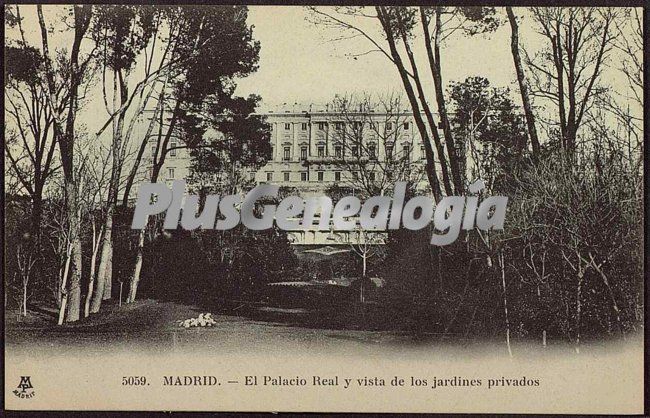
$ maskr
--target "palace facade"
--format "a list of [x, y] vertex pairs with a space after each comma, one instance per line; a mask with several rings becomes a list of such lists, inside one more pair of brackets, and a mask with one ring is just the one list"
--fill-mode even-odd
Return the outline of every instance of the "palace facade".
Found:
[[[381, 112], [365, 111], [343, 112], [326, 107], [318, 108], [311, 104], [302, 108], [296, 106], [260, 113], [271, 127], [271, 158], [264, 166], [255, 171], [245, 173], [245, 179], [252, 184], [272, 183], [304, 196], [326, 195], [332, 187], [337, 186], [353, 193], [367, 191], [377, 186], [377, 190], [392, 189], [395, 180], [408, 180], [424, 189], [428, 185], [423, 170], [426, 160], [423, 145], [411, 111]], [[292, 244], [300, 248], [298, 252], [313, 252], [323, 255], [347, 252], [343, 246], [353, 243], [361, 244], [368, 238], [365, 234], [353, 231], [293, 231], [288, 234]], [[169, 184], [175, 179], [187, 179], [189, 175], [190, 159], [188, 149], [173, 149], [181, 145], [181, 141], [172, 137], [168, 145], [169, 150], [157, 181]], [[155, 135], [150, 141], [145, 151], [142, 178], [150, 178], [153, 156], [157, 153]], [[373, 241], [382, 242], [386, 233], [382, 233], [383, 237], [372, 236]]]
[[[270, 161], [255, 174], [256, 183], [266, 182], [297, 189], [305, 195], [320, 194], [335, 185], [353, 188], [361, 188], [375, 182], [380, 183], [393, 172], [422, 168], [425, 163], [424, 147], [410, 112], [351, 112], [331, 111], [326, 108], [316, 109], [311, 105], [305, 109], [287, 109], [263, 113], [271, 128], [271, 138], [272, 152]], [[392, 173], [397, 176], [405, 173]], [[411, 176], [411, 180], [420, 180]]]

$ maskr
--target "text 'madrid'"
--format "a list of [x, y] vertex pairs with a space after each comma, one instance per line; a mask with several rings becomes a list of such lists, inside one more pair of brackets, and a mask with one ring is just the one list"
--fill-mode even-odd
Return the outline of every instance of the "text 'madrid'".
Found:
[[[197, 228], [224, 230], [232, 229], [240, 223], [252, 230], [262, 230], [272, 228], [274, 223], [282, 230], [348, 231], [352, 230], [377, 231], [395, 230], [403, 227], [409, 230], [420, 230], [433, 221], [434, 230], [431, 240], [432, 245], [442, 246], [450, 244], [456, 240], [461, 229], [499, 230], [503, 228], [508, 198], [504, 196], [490, 196], [479, 200], [479, 196], [445, 196], [436, 205], [431, 197], [417, 195], [405, 201], [406, 182], [396, 182], [392, 196], [373, 196], [362, 203], [357, 196], [345, 196], [334, 205], [330, 197], [324, 196], [309, 197], [289, 196], [283, 199], [277, 204], [261, 204], [264, 198], [277, 198], [279, 185], [260, 184], [244, 195], [207, 195], [201, 213], [197, 213], [199, 209], [199, 195], [185, 195], [185, 181], [177, 180], [172, 183], [171, 191], [164, 183], [144, 183], [140, 186], [131, 229], [145, 229], [149, 216], [165, 212], [164, 229], [177, 229], [180, 220], [181, 227], [189, 231]], [[482, 180], [478, 180], [468, 188], [471, 193], [476, 194], [485, 187]]]

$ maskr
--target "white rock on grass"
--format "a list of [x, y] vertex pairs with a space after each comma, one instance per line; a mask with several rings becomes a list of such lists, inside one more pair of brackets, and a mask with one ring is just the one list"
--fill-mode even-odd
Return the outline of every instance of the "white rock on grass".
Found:
[[202, 327], [208, 326], [210, 327], [216, 324], [216, 322], [213, 317], [211, 313], [200, 313], [197, 318], [191, 318], [184, 320], [178, 321], [180, 327], [184, 327], [185, 328], [201, 326]]

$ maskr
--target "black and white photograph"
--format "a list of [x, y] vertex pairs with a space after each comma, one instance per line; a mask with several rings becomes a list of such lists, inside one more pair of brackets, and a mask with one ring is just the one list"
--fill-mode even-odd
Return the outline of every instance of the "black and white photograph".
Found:
[[641, 4], [519, 6], [422, 4], [414, 5], [155, 4], [4, 4], [4, 408], [8, 410], [64, 410], [638, 414], [644, 413], [644, 199], [644, 10]]

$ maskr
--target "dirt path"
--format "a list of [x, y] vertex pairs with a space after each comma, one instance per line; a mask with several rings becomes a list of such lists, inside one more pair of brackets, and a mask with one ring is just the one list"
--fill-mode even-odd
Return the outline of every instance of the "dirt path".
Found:
[[184, 329], [178, 326], [177, 321], [198, 316], [202, 311], [196, 307], [168, 302], [146, 300], [119, 308], [114, 307], [73, 324], [57, 327], [52, 321], [38, 321], [27, 324], [13, 323], [7, 325], [6, 340], [8, 346], [33, 349], [55, 349], [63, 354], [70, 351], [95, 353], [104, 350], [141, 350], [161, 352], [171, 349], [209, 349], [241, 352], [249, 349], [284, 350], [288, 347], [314, 347], [321, 351], [333, 346], [369, 346], [394, 342], [399, 336], [391, 333], [364, 331], [341, 331], [321, 329], [312, 329], [265, 321], [258, 321], [243, 317], [212, 313], [217, 323], [212, 327]]
[[[110, 352], [127, 353], [137, 351], [149, 354], [165, 354], [171, 351], [194, 353], [263, 353], [267, 355], [294, 353], [298, 355], [349, 355], [353, 353], [363, 356], [400, 357], [407, 355], [440, 356], [448, 359], [492, 351], [498, 356], [507, 355], [503, 341], [483, 342], [476, 344], [445, 340], [433, 336], [417, 338], [410, 334], [386, 331], [365, 331], [345, 329], [308, 328], [291, 324], [257, 320], [244, 317], [212, 313], [217, 323], [212, 327], [182, 328], [178, 326], [178, 321], [198, 316], [201, 311], [197, 307], [169, 302], [145, 300], [126, 306], [109, 308], [102, 313], [69, 325], [58, 327], [52, 322], [39, 321], [29, 324], [7, 324], [5, 340], [9, 350], [37, 355], [42, 351], [44, 356], [89, 355], [103, 355]], [[537, 355], [553, 355], [560, 351], [572, 351], [572, 347], [560, 345], [543, 349], [537, 344], [525, 343], [515, 344], [514, 350], [521, 354], [528, 352]]]

